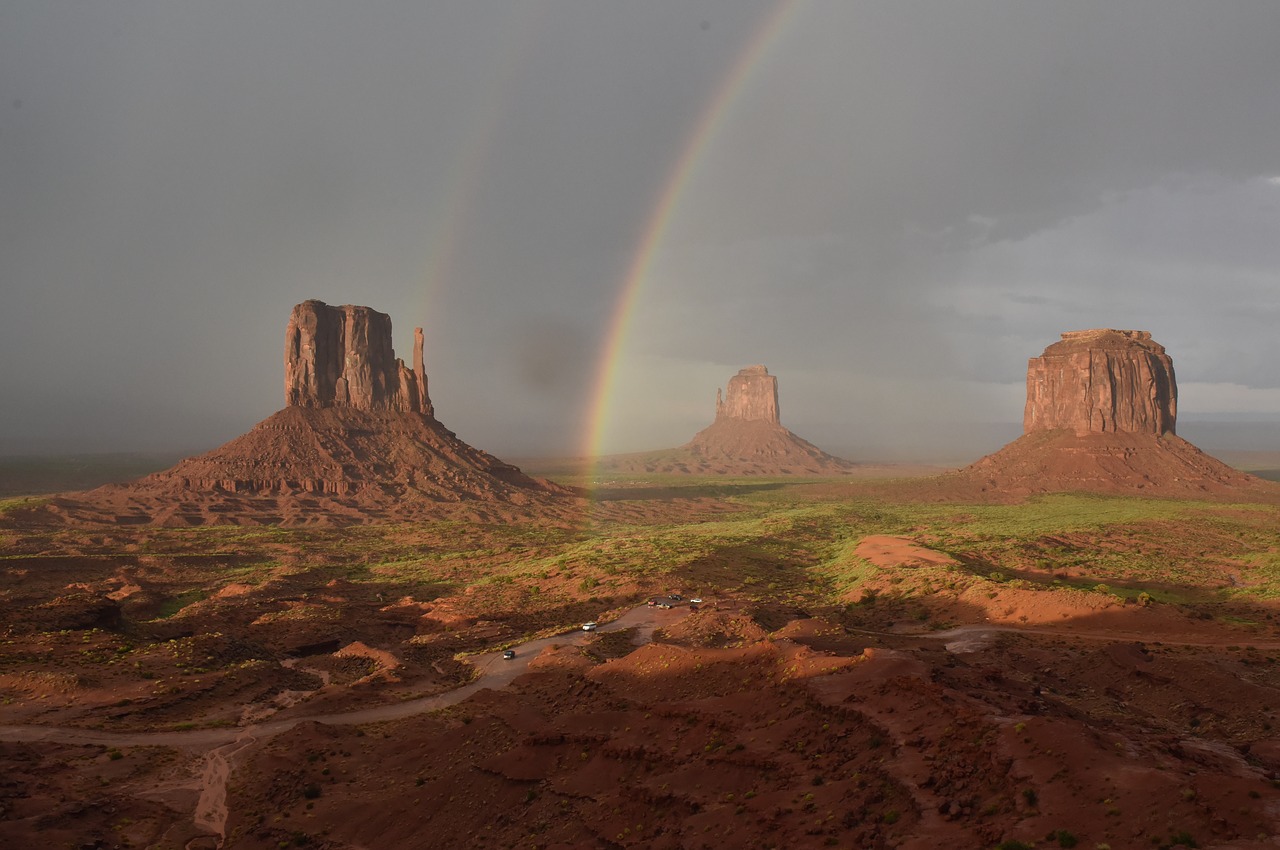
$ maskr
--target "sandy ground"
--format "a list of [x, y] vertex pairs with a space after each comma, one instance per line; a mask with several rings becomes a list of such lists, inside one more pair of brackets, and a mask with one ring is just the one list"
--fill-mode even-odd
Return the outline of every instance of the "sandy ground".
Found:
[[[1123, 637], [1102, 633], [1086, 615], [1048, 629], [981, 624], [918, 634], [855, 628], [830, 620], [801, 617], [771, 632], [728, 599], [694, 613], [641, 606], [594, 633], [578, 631], [522, 643], [511, 661], [492, 651], [469, 659], [478, 676], [464, 687], [424, 697], [335, 713], [296, 712], [243, 727], [164, 732], [109, 732], [84, 728], [14, 725], [0, 728], [9, 781], [27, 790], [25, 803], [8, 797], [0, 835], [9, 846], [27, 846], [38, 834], [119, 843], [137, 823], [152, 825], [139, 846], [279, 848], [281, 842], [324, 847], [699, 847], [734, 846], [985, 847], [1003, 840], [1039, 841], [1062, 830], [1085, 846], [1153, 847], [1190, 835], [1203, 847], [1264, 847], [1280, 832], [1280, 735], [1271, 728], [1280, 687], [1280, 635], [1239, 646], [1239, 635], [1206, 626], [1193, 634], [1133, 611]], [[84, 795], [96, 775], [102, 790]]]
[[[561, 514], [527, 524], [507, 507], [452, 505], [434, 525], [398, 524], [391, 544], [359, 526], [283, 532], [279, 527], [162, 532], [153, 526], [72, 525], [65, 533], [0, 529], [8, 556], [0, 567], [0, 847], [367, 848], [996, 847], [1000, 842], [1090, 848], [1273, 847], [1280, 843], [1280, 610], [1260, 594], [1246, 604], [1142, 603], [1050, 584], [1081, 580], [1090, 566], [1040, 566], [1046, 547], [1101, 556], [1138, 547], [1159, 563], [1195, 561], [1199, 585], [1168, 585], [1194, 601], [1257, 579], [1275, 550], [1271, 513], [1222, 506], [1188, 529], [1181, 518], [1113, 528], [1107, 537], [1074, 529], [1026, 540], [999, 561], [905, 524], [849, 542], [847, 564], [867, 578], [812, 605], [771, 581], [807, 556], [792, 540], [771, 538], [771, 514], [755, 547], [725, 547], [682, 575], [690, 581], [749, 567], [764, 578], [748, 592], [665, 609], [634, 605], [673, 577], [584, 570], [586, 560], [615, 555], [638, 570], [663, 553], [646, 529], [672, 522], [693, 542], [744, 511], [742, 489], [626, 483], [581, 509], [595, 522], [635, 528], [617, 539], [557, 537]], [[859, 483], [798, 484], [778, 502], [846, 500]], [[537, 594], [499, 579], [516, 571], [537, 577]], [[609, 624], [595, 633], [563, 628], [593, 618]]]
[[[291, 698], [267, 708], [247, 706], [243, 716], [260, 720], [237, 728], [164, 733], [110, 733], [71, 727], [23, 725], [0, 726], [0, 742], [39, 742], [119, 748], [166, 747], [195, 753], [205, 748], [194, 781], [176, 784], [166, 779], [152, 788], [140, 787], [132, 790], [138, 797], [162, 799], [175, 790], [193, 791], [197, 796], [192, 821], [197, 830], [217, 837], [217, 846], [223, 846], [228, 815], [227, 788], [237, 757], [247, 749], [306, 722], [340, 726], [369, 724], [397, 720], [455, 705], [482, 690], [502, 688], [526, 672], [538, 653], [548, 648], [579, 645], [596, 639], [598, 633], [627, 632], [633, 643], [648, 643], [656, 628], [670, 625], [689, 613], [685, 606], [667, 610], [643, 605], [592, 632], [581, 630], [528, 642], [513, 649], [514, 657], [509, 659], [501, 652], [481, 653], [470, 660], [476, 674], [470, 684], [441, 694], [335, 714], [297, 716], [285, 719], [264, 720], [281, 708], [303, 703], [312, 692], [292, 692]], [[372, 657], [383, 670], [399, 665], [389, 653], [355, 643], [335, 653], [336, 657]]]

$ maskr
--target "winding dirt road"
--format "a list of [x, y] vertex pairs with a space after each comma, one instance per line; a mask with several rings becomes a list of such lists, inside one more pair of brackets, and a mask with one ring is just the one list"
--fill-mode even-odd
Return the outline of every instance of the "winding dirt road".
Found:
[[[240, 727], [171, 732], [117, 733], [69, 727], [24, 725], [0, 726], [0, 740], [20, 742], [49, 742], [120, 747], [137, 746], [160, 746], [205, 751], [199, 782], [199, 797], [193, 817], [196, 827], [217, 836], [221, 848], [229, 812], [226, 799], [228, 783], [234, 767], [234, 757], [255, 743], [279, 734], [307, 721], [331, 725], [358, 725], [400, 719], [457, 704], [481, 690], [502, 688], [527, 671], [530, 663], [544, 648], [554, 645], [582, 645], [592, 634], [581, 629], [550, 637], [537, 639], [513, 648], [517, 657], [503, 660], [501, 652], [484, 653], [469, 659], [478, 672], [476, 678], [465, 686], [441, 694], [345, 712], [271, 720]], [[689, 613], [686, 607], [664, 609], [641, 605], [614, 621], [599, 627], [600, 633], [636, 629], [635, 645], [643, 645], [651, 640], [655, 629], [677, 622]]]
[[[216, 836], [220, 848], [224, 840], [228, 817], [227, 788], [238, 757], [251, 746], [307, 722], [334, 725], [361, 725], [405, 718], [457, 704], [483, 689], [501, 689], [526, 672], [532, 660], [544, 649], [553, 645], [580, 645], [591, 639], [591, 632], [576, 631], [534, 640], [514, 648], [515, 659], [504, 659], [501, 652], [486, 653], [469, 658], [477, 677], [466, 685], [445, 693], [349, 711], [260, 721], [237, 727], [163, 732], [109, 732], [79, 728], [30, 725], [0, 726], [0, 741], [43, 742], [119, 747], [164, 746], [203, 754], [198, 778], [189, 783], [167, 785], [199, 791], [192, 822], [206, 835]], [[969, 653], [987, 648], [999, 634], [1007, 633], [1105, 641], [1160, 640], [1169, 645], [1204, 646], [1218, 645], [1220, 641], [1171, 640], [1166, 636], [1086, 632], [1057, 628], [1020, 627], [994, 624], [971, 624], [943, 631], [909, 634], [856, 629], [850, 631], [887, 638], [941, 640], [951, 653]], [[608, 633], [635, 628], [634, 643], [638, 646], [651, 641], [655, 629], [678, 622], [689, 613], [686, 607], [666, 609], [641, 605], [597, 630]], [[262, 706], [246, 705], [244, 717], [262, 716]], [[161, 796], [165, 789], [157, 788], [154, 795]], [[1268, 640], [1267, 648], [1280, 645]], [[297, 694], [303, 700], [310, 693]]]

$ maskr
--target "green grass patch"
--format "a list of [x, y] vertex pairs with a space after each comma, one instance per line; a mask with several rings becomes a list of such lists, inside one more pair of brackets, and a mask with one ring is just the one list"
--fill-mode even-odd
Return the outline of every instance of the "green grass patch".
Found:
[[154, 619], [167, 619], [173, 617], [190, 605], [208, 598], [209, 592], [203, 589], [190, 589], [165, 600], [160, 605]]
[[1240, 588], [1232, 588], [1230, 592], [1232, 596], [1244, 596], [1265, 599], [1280, 599], [1280, 552], [1270, 551], [1247, 555], [1241, 560], [1251, 567], [1244, 576], [1248, 586]]
[[0, 514], [3, 514], [18, 510], [38, 507], [48, 501], [48, 499], [34, 496], [25, 496], [14, 498], [0, 499]]

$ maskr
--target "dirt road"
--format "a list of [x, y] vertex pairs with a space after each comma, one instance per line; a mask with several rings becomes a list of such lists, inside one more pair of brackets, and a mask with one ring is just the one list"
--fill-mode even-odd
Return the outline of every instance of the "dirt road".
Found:
[[[531, 661], [548, 645], [580, 645], [590, 640], [592, 633], [579, 629], [564, 634], [534, 640], [513, 648], [516, 658], [504, 659], [501, 652], [484, 653], [470, 659], [478, 674], [468, 685], [448, 692], [402, 702], [343, 712], [266, 721], [241, 727], [167, 732], [137, 733], [115, 733], [68, 727], [24, 726], [0, 726], [0, 741], [47, 742], [111, 746], [160, 746], [205, 751], [199, 784], [199, 797], [193, 817], [198, 828], [218, 836], [221, 847], [228, 816], [226, 799], [227, 785], [234, 768], [234, 757], [256, 742], [277, 735], [305, 722], [339, 725], [357, 725], [400, 719], [457, 704], [481, 690], [502, 688], [527, 671]], [[612, 632], [636, 628], [635, 644], [640, 645], [651, 640], [655, 629], [675, 623], [689, 613], [686, 607], [666, 609], [640, 605], [615, 621], [599, 626], [598, 632]]]

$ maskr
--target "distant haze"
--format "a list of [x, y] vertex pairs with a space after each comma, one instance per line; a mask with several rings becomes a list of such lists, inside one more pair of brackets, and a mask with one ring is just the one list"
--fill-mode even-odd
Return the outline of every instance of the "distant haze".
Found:
[[413, 326], [426, 328], [426, 365], [438, 417], [465, 440], [502, 456], [561, 455], [582, 451], [617, 301], [665, 196], [673, 198], [627, 323], [605, 451], [677, 446], [712, 420], [716, 388], [746, 364], [763, 363], [779, 378], [782, 424], [830, 451], [859, 459], [972, 459], [1020, 432], [1026, 361], [1068, 330], [1103, 326], [1149, 330], [1173, 357], [1180, 385], [1179, 433], [1207, 448], [1280, 449], [1280, 3], [1159, 0], [1055, 3], [676, 0], [623, 3], [472, 0], [454, 3], [136, 0], [97, 3], [46, 0], [0, 6], [0, 453], [205, 450], [237, 435], [282, 406], [282, 340], [291, 305], [309, 298], [367, 305], [392, 315], [398, 355], [411, 355]]

